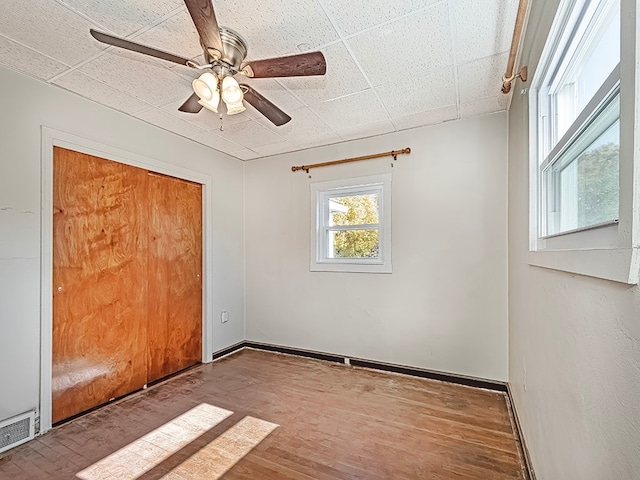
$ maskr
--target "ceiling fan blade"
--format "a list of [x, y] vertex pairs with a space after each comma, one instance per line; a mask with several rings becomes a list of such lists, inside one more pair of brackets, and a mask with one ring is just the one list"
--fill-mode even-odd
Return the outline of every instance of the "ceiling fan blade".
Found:
[[189, 60], [185, 58], [169, 53], [150, 47], [139, 44], [128, 40], [91, 29], [90, 30], [91, 35], [97, 40], [103, 43], [158, 58], [175, 63], [183, 65], [188, 65]]
[[195, 26], [200, 38], [201, 44], [207, 53], [216, 60], [220, 58], [224, 53], [220, 32], [211, 0], [184, 0], [187, 8]]
[[244, 84], [239, 85], [243, 91], [245, 100], [275, 125], [280, 126], [285, 124], [291, 120], [291, 117], [281, 110], [275, 105], [251, 87], [251, 86]]
[[198, 113], [204, 107], [198, 103], [199, 97], [194, 93], [180, 106], [178, 110], [187, 113]]
[[320, 51], [307, 53], [253, 61], [243, 66], [243, 71], [250, 77], [257, 78], [280, 77], [323, 75], [326, 73], [326, 61], [324, 56]]

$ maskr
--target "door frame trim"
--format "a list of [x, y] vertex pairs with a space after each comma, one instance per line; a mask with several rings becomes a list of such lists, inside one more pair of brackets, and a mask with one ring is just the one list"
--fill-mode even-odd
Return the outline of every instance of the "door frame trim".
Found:
[[212, 205], [213, 191], [213, 179], [210, 175], [141, 155], [83, 137], [48, 127], [42, 125], [41, 130], [41, 245], [40, 346], [40, 376], [39, 435], [52, 428], [52, 344], [53, 300], [53, 151], [55, 146], [94, 156], [201, 184], [203, 188], [202, 199], [202, 260], [203, 264], [202, 287], [202, 363], [210, 362], [213, 355], [213, 209]]

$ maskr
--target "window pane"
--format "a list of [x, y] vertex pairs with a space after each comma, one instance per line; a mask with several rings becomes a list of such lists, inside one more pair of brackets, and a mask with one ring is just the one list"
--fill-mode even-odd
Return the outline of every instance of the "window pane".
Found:
[[379, 257], [379, 231], [375, 229], [357, 230], [333, 231], [329, 231], [327, 244], [328, 250], [327, 258], [372, 258], [374, 259]]
[[609, 128], [572, 160], [565, 163], [561, 157], [545, 174], [547, 184], [554, 196], [550, 200], [547, 221], [549, 235], [618, 219], [619, 197], [619, 119]]
[[362, 195], [339, 197], [334, 197], [329, 200], [329, 209], [330, 219], [329, 226], [353, 226], [367, 224], [379, 224], [379, 195], [375, 194]]
[[548, 91], [554, 115], [551, 143], [546, 151], [550, 151], [556, 145], [620, 61], [620, 7], [619, 0], [588, 0], [582, 11], [586, 13], [573, 29], [573, 37], [569, 40], [566, 54], [549, 82], [550, 87]]

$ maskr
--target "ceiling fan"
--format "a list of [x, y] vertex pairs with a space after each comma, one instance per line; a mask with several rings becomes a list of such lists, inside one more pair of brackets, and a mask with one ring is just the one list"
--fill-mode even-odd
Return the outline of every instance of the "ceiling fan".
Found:
[[214, 11], [212, 0], [184, 0], [199, 36], [206, 64], [200, 65], [194, 61], [147, 46], [91, 29], [90, 33], [97, 40], [103, 43], [151, 56], [204, 71], [193, 83], [194, 92], [179, 109], [181, 112], [197, 113], [204, 107], [217, 113], [221, 97], [227, 108], [227, 114], [236, 114], [245, 110], [243, 99], [277, 126], [285, 125], [292, 118], [250, 86], [245, 84], [239, 84], [234, 77], [238, 75], [250, 78], [266, 78], [323, 75], [326, 73], [326, 62], [323, 54], [319, 51], [252, 61], [248, 63], [243, 63], [247, 53], [247, 45], [241, 36], [230, 28], [219, 26]]

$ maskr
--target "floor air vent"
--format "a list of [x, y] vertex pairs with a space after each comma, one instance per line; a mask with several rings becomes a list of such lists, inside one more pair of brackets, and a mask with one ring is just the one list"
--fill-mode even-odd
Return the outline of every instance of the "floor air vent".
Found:
[[10, 449], [27, 441], [34, 438], [34, 428], [35, 412], [31, 411], [26, 413], [16, 416], [0, 422], [0, 453]]

